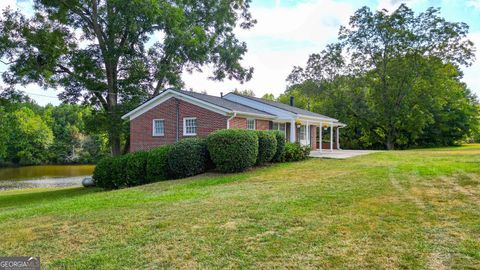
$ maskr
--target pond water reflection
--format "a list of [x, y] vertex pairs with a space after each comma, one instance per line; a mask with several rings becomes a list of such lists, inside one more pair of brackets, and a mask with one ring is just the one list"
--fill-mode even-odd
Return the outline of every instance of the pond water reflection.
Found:
[[34, 187], [56, 187], [80, 185], [83, 178], [92, 174], [95, 165], [42, 165], [40, 166], [12, 167], [6, 168], [0, 168], [0, 190], [11, 189], [18, 189]]

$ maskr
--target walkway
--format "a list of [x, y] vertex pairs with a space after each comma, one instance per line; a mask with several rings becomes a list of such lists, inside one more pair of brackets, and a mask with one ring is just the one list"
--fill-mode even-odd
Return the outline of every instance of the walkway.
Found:
[[310, 156], [311, 157], [323, 158], [342, 159], [350, 158], [352, 157], [364, 155], [377, 152], [381, 152], [380, 151], [368, 150], [333, 150], [332, 152], [329, 150], [323, 150], [323, 152], [320, 152], [319, 150], [318, 150], [311, 151]]

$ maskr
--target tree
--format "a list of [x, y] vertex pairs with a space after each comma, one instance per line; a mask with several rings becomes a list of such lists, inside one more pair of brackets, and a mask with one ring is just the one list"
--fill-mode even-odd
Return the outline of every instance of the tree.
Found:
[[[430, 8], [416, 16], [407, 6], [403, 4], [391, 14], [384, 10], [373, 12], [367, 7], [360, 8], [350, 19], [349, 27], [341, 27], [339, 34], [340, 43], [330, 45], [322, 53], [310, 55], [306, 68], [295, 67], [287, 79], [292, 86], [300, 87], [307, 96], [328, 98], [321, 102], [323, 107], [335, 106], [343, 111], [333, 115], [340, 115], [352, 121], [349, 128], [351, 132], [360, 135], [362, 141], [372, 144], [381, 143], [388, 149], [394, 149], [396, 144], [406, 148], [423, 135], [427, 127], [440, 120], [435, 112], [448, 111], [443, 100], [456, 95], [457, 90], [465, 92], [466, 88], [459, 85], [461, 74], [458, 67], [471, 64], [474, 57], [473, 43], [466, 38], [468, 27], [465, 23], [451, 23], [440, 17], [438, 9]], [[439, 82], [448, 82], [449, 88], [442, 87]], [[465, 102], [471, 106], [471, 102]]]
[[0, 107], [0, 158], [0, 165], [7, 157], [7, 143], [10, 136], [10, 130], [7, 115], [3, 107]]
[[91, 110], [87, 107], [74, 104], [62, 104], [58, 106], [47, 105], [43, 113], [43, 117], [52, 131], [55, 138], [54, 142], [49, 148], [49, 162], [65, 164], [66, 163], [93, 162], [97, 157], [102, 155], [101, 150], [102, 146], [98, 136], [102, 134], [92, 134], [87, 130], [86, 123], [91, 117]]
[[234, 89], [232, 92], [236, 94], [247, 96], [255, 97], [255, 94], [253, 90], [249, 89], [240, 90], [238, 89]]
[[242, 67], [239, 62], [246, 51], [246, 44], [236, 38], [233, 31], [237, 25], [247, 30], [255, 24], [249, 12], [249, 0], [164, 1], [80, 0], [37, 0], [34, 6], [35, 16], [27, 17], [18, 11], [4, 10], [4, 17], [0, 22], [0, 58], [9, 65], [8, 71], [3, 74], [3, 80], [11, 85], [32, 83], [64, 90], [59, 96], [65, 102], [82, 101], [93, 106], [99, 113], [99, 126], [108, 131], [112, 154], [116, 155], [121, 152], [120, 143], [123, 128], [120, 116], [133, 107], [169, 86], [182, 86], [181, 75], [183, 71], [200, 71], [207, 64], [213, 67], [212, 79], [219, 80], [226, 78], [242, 81], [249, 80], [254, 69]]
[[8, 115], [8, 120], [10, 129], [9, 138], [7, 142], [7, 157], [14, 163], [23, 165], [40, 164], [46, 161], [47, 157], [47, 150], [52, 143], [54, 138], [52, 132], [48, 126], [39, 115], [27, 107], [23, 107]]
[[273, 101], [275, 101], [275, 98], [273, 94], [271, 93], [267, 93], [263, 95], [262, 98], [263, 99]]

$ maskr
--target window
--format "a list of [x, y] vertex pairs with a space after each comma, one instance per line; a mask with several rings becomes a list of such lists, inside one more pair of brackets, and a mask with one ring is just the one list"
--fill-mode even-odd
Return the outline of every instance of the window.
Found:
[[255, 119], [247, 119], [247, 129], [251, 130], [255, 130]]
[[183, 119], [183, 135], [186, 136], [193, 136], [197, 135], [197, 122], [195, 117], [187, 117]]
[[279, 123], [273, 122], [272, 129], [273, 130], [278, 130], [285, 133], [286, 131], [286, 124], [284, 123]]
[[164, 120], [162, 119], [154, 119], [153, 122], [153, 131], [152, 135], [155, 136], [164, 136]]
[[305, 137], [306, 133], [305, 135], [306, 131], [306, 127], [305, 125], [301, 125], [300, 127], [299, 138], [300, 140], [304, 140], [306, 139]]

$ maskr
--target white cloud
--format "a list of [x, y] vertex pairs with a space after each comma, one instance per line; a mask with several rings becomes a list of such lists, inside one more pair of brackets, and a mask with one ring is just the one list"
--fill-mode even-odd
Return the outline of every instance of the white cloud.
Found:
[[347, 23], [349, 18], [353, 13], [353, 8], [350, 4], [329, 0], [318, 1], [302, 3], [292, 7], [260, 8], [254, 8], [251, 10], [253, 16], [258, 22], [253, 29], [242, 31], [238, 31], [238, 37], [243, 39], [265, 37], [276, 39], [283, 39], [293, 41], [323, 42], [327, 39], [337, 35], [339, 25]]
[[480, 10], [480, 0], [469, 0], [467, 4], [467, 6], [472, 7], [473, 7]]
[[252, 30], [237, 30], [237, 35], [239, 39], [247, 42], [249, 52], [244, 56], [243, 66], [251, 66], [255, 69], [252, 80], [242, 85], [238, 82], [226, 80], [222, 82], [207, 80], [208, 70], [204, 73], [185, 74], [183, 77], [186, 83], [186, 87], [199, 91], [205, 90], [210, 94], [219, 95], [220, 92], [228, 92], [236, 88], [253, 90], [258, 97], [266, 93], [273, 93], [277, 96], [285, 90], [286, 84], [285, 80], [294, 65], [305, 65], [309, 54], [321, 51], [327, 44], [336, 40], [340, 25], [346, 25], [354, 10], [352, 6], [346, 3], [342, 3], [332, 0], [317, 0], [290, 7], [280, 7], [278, 0], [275, 8], [255, 8], [251, 10], [253, 17], [259, 21]]

